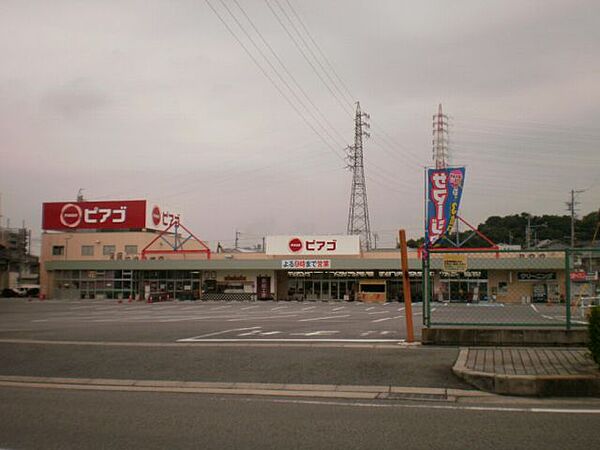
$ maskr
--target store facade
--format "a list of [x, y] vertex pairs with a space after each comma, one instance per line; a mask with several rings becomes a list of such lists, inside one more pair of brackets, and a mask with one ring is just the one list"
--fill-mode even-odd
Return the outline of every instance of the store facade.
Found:
[[[136, 211], [138, 219], [127, 216], [131, 203], [104, 202], [93, 204], [57, 204], [48, 214], [59, 214], [58, 218], [44, 215], [40, 277], [42, 294], [49, 298], [80, 299], [197, 300], [404, 301], [399, 250], [361, 251], [358, 236], [334, 235], [301, 236], [295, 235], [266, 237], [265, 252], [245, 253], [232, 251], [226, 253], [202, 252], [202, 242], [190, 240], [184, 252], [171, 249], [172, 243], [182, 238], [165, 232], [164, 228], [174, 216], [147, 205], [151, 212]], [[429, 290], [434, 302], [559, 302], [565, 297], [564, 252], [509, 252], [463, 253], [461, 270], [450, 270], [443, 255], [433, 255], [430, 261], [431, 273]], [[408, 260], [412, 301], [423, 301], [422, 259], [418, 251], [410, 250]], [[100, 221], [105, 218], [109, 228], [103, 228], [97, 223], [80, 228], [83, 221]], [[132, 228], [120, 229], [127, 222]]]

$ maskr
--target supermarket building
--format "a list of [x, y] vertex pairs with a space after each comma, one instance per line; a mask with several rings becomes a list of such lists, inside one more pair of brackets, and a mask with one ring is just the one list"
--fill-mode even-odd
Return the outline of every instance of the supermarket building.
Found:
[[[403, 301], [400, 251], [396, 249], [362, 251], [358, 236], [336, 235], [303, 236], [297, 235], [265, 237], [266, 245], [262, 252], [215, 252], [180, 224], [179, 217], [146, 200], [131, 201], [51, 203], [43, 204], [43, 227], [40, 267], [41, 294], [47, 298], [64, 299], [133, 299], [149, 301], [171, 300], [271, 300], [334, 301], [355, 300], [371, 302]], [[445, 256], [439, 253], [431, 258], [431, 289], [434, 301], [457, 301], [466, 302], [495, 301], [500, 303], [559, 302], [565, 296], [565, 252], [522, 252], [462, 253], [463, 270], [447, 270]], [[413, 301], [422, 301], [423, 285], [421, 254], [416, 250], [409, 250], [408, 265]]]

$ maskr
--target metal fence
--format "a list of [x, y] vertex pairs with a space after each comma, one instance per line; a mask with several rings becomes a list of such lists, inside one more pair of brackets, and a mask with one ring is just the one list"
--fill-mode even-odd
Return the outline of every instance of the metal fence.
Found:
[[566, 256], [565, 269], [568, 274], [566, 286], [566, 294], [570, 300], [570, 314], [569, 316], [571, 324], [575, 326], [582, 325], [587, 325], [588, 317], [591, 306], [600, 305], [600, 284], [599, 280], [600, 262], [600, 249], [575, 249], [566, 250]]
[[600, 289], [597, 276], [600, 269], [600, 249], [573, 249], [554, 251], [524, 250], [479, 250], [463, 251], [455, 249], [430, 249], [423, 258], [423, 286], [425, 303], [423, 318], [425, 326], [492, 326], [549, 328], [554, 327], [570, 328], [586, 325], [589, 306], [599, 303]]

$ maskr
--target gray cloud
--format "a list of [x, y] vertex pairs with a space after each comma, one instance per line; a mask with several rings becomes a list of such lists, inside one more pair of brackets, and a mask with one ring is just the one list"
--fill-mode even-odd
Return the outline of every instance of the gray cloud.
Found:
[[87, 114], [92, 114], [101, 110], [110, 104], [110, 96], [105, 92], [97, 88], [93, 87], [85, 80], [81, 79], [77, 79], [59, 88], [53, 89], [46, 93], [42, 98], [42, 104], [50, 110], [50, 113], [56, 112], [69, 119], [76, 119]]
[[[236, 228], [254, 234], [292, 232], [344, 232], [351, 176], [337, 156], [353, 137], [353, 119], [323, 86], [263, 1], [238, 0], [319, 110], [296, 91], [315, 118], [289, 93], [290, 100], [322, 136], [317, 136], [272, 86], [204, 2], [92, 2], [30, 1], [3, 3], [0, 18], [0, 51], [4, 56], [0, 71], [0, 190], [3, 194], [4, 215], [38, 225], [41, 201], [73, 198], [81, 186], [90, 198], [151, 196], [181, 209], [188, 224], [201, 237], [212, 240], [232, 239]], [[490, 215], [525, 211], [562, 213], [570, 188], [592, 188], [580, 197], [582, 213], [596, 207], [600, 192], [597, 118], [600, 112], [598, 3], [594, 1], [376, 1], [290, 1], [349, 88], [372, 117], [372, 139], [364, 143], [372, 230], [381, 230], [380, 242], [394, 244], [395, 228], [404, 226], [412, 237], [420, 233], [422, 218], [422, 166], [431, 162], [431, 117], [440, 101], [451, 116], [451, 157], [468, 168], [463, 215], [475, 223]], [[210, 0], [283, 90], [287, 91], [217, 0]], [[231, 0], [225, 0], [250, 33], [252, 28]]]

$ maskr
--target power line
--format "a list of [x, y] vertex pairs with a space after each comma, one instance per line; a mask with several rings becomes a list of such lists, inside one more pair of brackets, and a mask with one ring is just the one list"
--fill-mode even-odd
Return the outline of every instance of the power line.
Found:
[[354, 97], [348, 88], [346, 84], [338, 74], [333, 65], [313, 37], [312, 34], [306, 26], [304, 22], [293, 6], [289, 0], [286, 0], [287, 3], [292, 12], [311, 41], [330, 69], [341, 85], [352, 102], [356, 101]]
[[237, 35], [213, 6], [210, 2], [210, 0], [205, 0], [206, 3], [224, 26], [251, 59], [261, 72], [269, 81], [292, 108], [302, 119], [306, 124], [327, 146], [340, 160], [344, 161], [343, 157], [339, 155], [337, 151], [322, 135], [306, 118], [283, 91], [262, 66], [248, 49]]
[[[265, 2], [277, 20], [284, 29], [292, 41], [311, 68], [341, 107], [348, 112], [348, 110], [338, 96], [334, 93], [305, 52], [267, 0]], [[355, 98], [341, 78], [310, 32], [290, 2], [286, 0], [290, 9], [302, 28], [317, 50], [323, 57], [330, 69], [351, 99]], [[417, 153], [412, 152], [393, 140], [389, 134], [381, 126], [373, 128], [381, 131], [381, 135], [378, 140], [374, 140], [375, 145], [385, 151], [386, 146], [393, 150], [399, 147], [404, 148], [408, 155], [414, 157], [412, 164], [418, 167], [422, 167], [421, 161]], [[329, 74], [320, 62], [305, 39], [283, 7], [279, 4], [278, 0], [274, 0], [278, 7], [285, 16], [302, 42], [336, 90], [343, 96], [338, 84]], [[395, 153], [391, 153], [395, 157]]]
[[263, 43], [268, 49], [287, 75], [288, 75], [296, 87], [302, 94], [304, 97], [318, 113], [326, 123], [338, 136], [343, 143], [345, 139], [339, 131], [332, 125], [327, 117], [323, 114], [321, 110], [310, 97], [294, 76], [289, 70], [277, 53], [269, 43], [243, 8], [239, 3], [238, 0], [233, 0], [236, 5], [237, 6], [260, 38]]
[[[222, 5], [233, 19], [251, 43], [256, 50], [262, 57], [271, 69], [277, 76], [284, 86], [285, 86], [295, 99], [305, 110], [311, 117], [316, 122], [332, 141], [336, 140], [329, 131], [319, 120], [314, 113], [304, 102], [276, 68], [260, 47], [259, 47], [251, 36], [240, 22], [235, 14], [234, 14], [223, 0], [219, 0]], [[236, 2], [239, 8], [240, 8], [244, 14], [245, 12], [237, 2]], [[249, 20], [248, 16], [245, 17]], [[344, 141], [342, 140], [342, 146]]]
[[[346, 95], [339, 89], [338, 84], [335, 80], [333, 80], [329, 73], [323, 66], [320, 60], [316, 56], [304, 38], [303, 35], [298, 29], [283, 7], [281, 5], [278, 0], [274, 0], [289, 22], [302, 42], [322, 71], [331, 83], [332, 85], [340, 95], [342, 99], [349, 103], [351, 106], [355, 100], [351, 95], [349, 101], [343, 97]], [[287, 2], [293, 13], [294, 12], [293, 8], [289, 2]], [[301, 23], [301, 21], [297, 15], [295, 15], [299, 22]]]
[[[344, 104], [344, 102], [340, 100], [336, 94], [329, 85], [323, 78], [312, 62], [308, 57], [296, 39], [289, 30], [277, 12], [272, 7], [268, 0], [264, 0], [270, 10], [284, 30], [301, 54], [302, 56], [312, 69], [322, 83], [331, 94], [343, 110], [351, 116], [352, 116], [351, 108]], [[281, 5], [275, 0], [276, 5], [281, 9]], [[285, 15], [288, 19], [289, 21], [289, 16]]]

